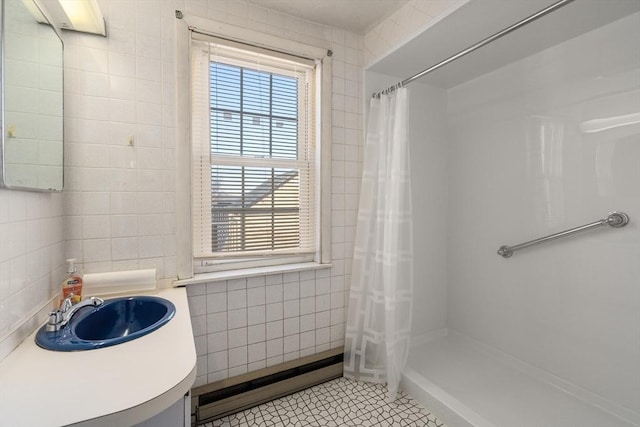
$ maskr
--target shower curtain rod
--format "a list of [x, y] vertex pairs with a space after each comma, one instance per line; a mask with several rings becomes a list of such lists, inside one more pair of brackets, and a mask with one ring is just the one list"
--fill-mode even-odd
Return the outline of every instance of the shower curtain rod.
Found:
[[575, 0], [561, 0], [544, 9], [496, 33], [467, 48], [444, 60], [384, 90], [372, 93], [372, 97], [378, 97], [382, 94], [388, 94], [424, 76], [429, 73], [438, 69], [476, 50], [510, 33], [515, 30], [532, 22], [574, 1]]

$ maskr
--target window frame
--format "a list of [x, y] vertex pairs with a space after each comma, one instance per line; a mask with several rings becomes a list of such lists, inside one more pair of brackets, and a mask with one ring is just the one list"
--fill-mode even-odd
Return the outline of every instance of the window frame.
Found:
[[[300, 254], [313, 253], [316, 249], [316, 227], [317, 215], [314, 195], [318, 189], [314, 123], [315, 111], [314, 95], [315, 89], [314, 78], [317, 66], [315, 61], [275, 57], [269, 52], [257, 51], [254, 47], [231, 45], [224, 41], [193, 39], [194, 95], [195, 109], [193, 114], [195, 122], [193, 145], [195, 166], [193, 180], [195, 185], [194, 210], [194, 255], [196, 268], [229, 269], [227, 259], [282, 258], [286, 254], [298, 258]], [[216, 208], [217, 193], [213, 173], [221, 172], [220, 179], [230, 179], [230, 185], [243, 183], [246, 171], [246, 178], [255, 184], [263, 172], [275, 169], [299, 170], [295, 180], [300, 186], [290, 187], [297, 196], [299, 245], [285, 247], [277, 243], [285, 230], [281, 228], [277, 206], [273, 208], [274, 227], [256, 227], [251, 225], [254, 220], [260, 221], [251, 207], [243, 207], [237, 218], [248, 218], [249, 233], [247, 242], [254, 248], [245, 250], [234, 245], [244, 241], [244, 237], [229, 240], [231, 247], [216, 247], [216, 226], [210, 213], [223, 212]], [[287, 89], [293, 115], [281, 118], [294, 125], [295, 133], [288, 133], [286, 139], [279, 140], [277, 131], [273, 134], [275, 139], [271, 140], [271, 125], [268, 133], [253, 134], [246, 121], [258, 113], [257, 106], [250, 102], [245, 105], [241, 99], [261, 99], [268, 102], [268, 111], [264, 112], [268, 124], [279, 115], [271, 116], [271, 104], [280, 97], [278, 90], [273, 91], [272, 81], [285, 80], [289, 88], [295, 83], [295, 95]], [[263, 247], [250, 236], [262, 240], [271, 234], [276, 237], [276, 247]], [[260, 140], [277, 149], [273, 157], [254, 144]], [[259, 87], [251, 76], [267, 80], [269, 89], [265, 92], [255, 92]], [[227, 81], [215, 79], [217, 70], [222, 70], [222, 76], [236, 76]], [[222, 110], [231, 112], [227, 121], [220, 114]], [[269, 199], [275, 194], [261, 194]], [[247, 152], [242, 152], [243, 141]], [[222, 84], [218, 92], [217, 83]]]
[[239, 271], [243, 269], [280, 266], [285, 270], [292, 265], [309, 262], [314, 265], [331, 263], [331, 258], [331, 113], [332, 52], [324, 48], [312, 46], [266, 34], [225, 24], [194, 16], [187, 16], [177, 21], [178, 36], [176, 48], [177, 52], [178, 97], [177, 134], [179, 139], [190, 140], [191, 105], [191, 62], [190, 53], [191, 35], [197, 33], [199, 37], [212, 37], [237, 43], [246, 44], [271, 51], [315, 60], [318, 65], [316, 76], [317, 95], [315, 100], [316, 106], [316, 137], [317, 151], [316, 159], [317, 181], [316, 201], [319, 220], [316, 226], [317, 247], [315, 253], [310, 256], [259, 257], [204, 264], [214, 265], [196, 265], [192, 247], [191, 174], [191, 144], [178, 144], [176, 149], [177, 165], [177, 189], [184, 188], [188, 182], [189, 192], [176, 190], [177, 218], [177, 234], [176, 273], [179, 280], [193, 278], [195, 273], [222, 271]]

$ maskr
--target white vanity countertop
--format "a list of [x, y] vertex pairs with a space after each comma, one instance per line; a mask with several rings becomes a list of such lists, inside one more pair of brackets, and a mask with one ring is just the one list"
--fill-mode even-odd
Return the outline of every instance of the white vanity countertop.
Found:
[[170, 300], [176, 307], [176, 313], [173, 319], [157, 330], [145, 336], [119, 345], [94, 350], [71, 352], [58, 352], [42, 349], [34, 343], [35, 332], [0, 363], [0, 426], [19, 427], [79, 425], [84, 426], [122, 426], [136, 424], [153, 416], [174, 403], [188, 392], [195, 379], [196, 355], [185, 288], [162, 289], [152, 294]]

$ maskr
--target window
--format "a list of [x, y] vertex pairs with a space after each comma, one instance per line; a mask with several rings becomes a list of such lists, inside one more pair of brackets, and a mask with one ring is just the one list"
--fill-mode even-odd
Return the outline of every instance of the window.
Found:
[[307, 261], [313, 261], [318, 253], [318, 159], [316, 141], [316, 62], [241, 44], [203, 36], [192, 40], [192, 210], [194, 266], [196, 272]]

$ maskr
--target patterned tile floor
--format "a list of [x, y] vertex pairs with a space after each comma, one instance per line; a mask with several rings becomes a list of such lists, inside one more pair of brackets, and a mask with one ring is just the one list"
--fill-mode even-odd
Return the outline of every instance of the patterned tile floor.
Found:
[[205, 427], [257, 426], [290, 427], [362, 427], [366, 426], [423, 427], [446, 427], [442, 422], [428, 412], [417, 402], [402, 391], [394, 403], [385, 402], [386, 388], [382, 385], [354, 381], [344, 378], [339, 378], [244, 411], [204, 424]]

